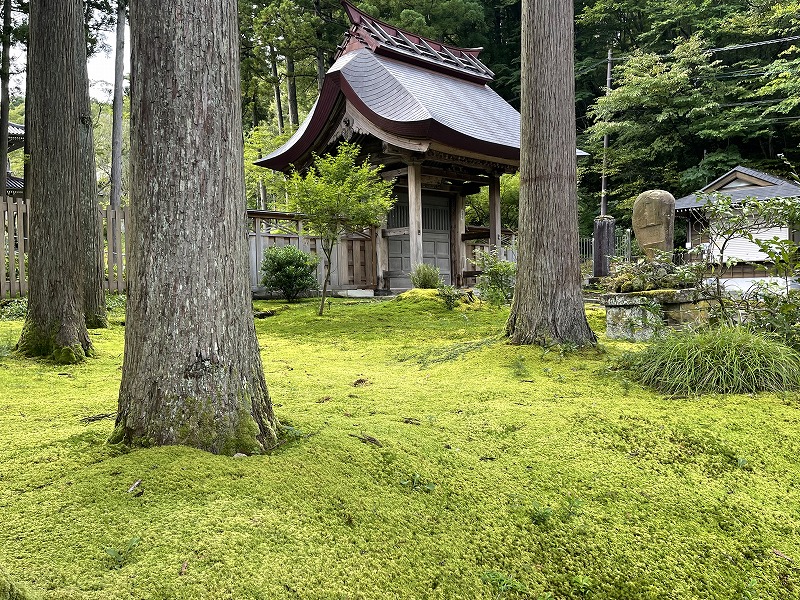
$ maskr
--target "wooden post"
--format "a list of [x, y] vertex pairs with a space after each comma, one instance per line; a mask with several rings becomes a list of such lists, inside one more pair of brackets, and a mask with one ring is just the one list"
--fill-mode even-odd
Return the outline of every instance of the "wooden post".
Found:
[[388, 239], [382, 234], [387, 224], [385, 217], [376, 232], [375, 239], [376, 275], [377, 279], [376, 284], [376, 290], [390, 290], [390, 282], [385, 278], [385, 274], [389, 269], [388, 244]]
[[498, 254], [498, 258], [502, 258], [501, 235], [500, 177], [498, 174], [492, 173], [490, 177], [489, 190], [489, 215], [490, 245], [492, 249], [496, 249]]
[[462, 238], [462, 234], [466, 231], [464, 198], [463, 194], [459, 192], [454, 197], [451, 202], [451, 284], [457, 287], [462, 287], [464, 284], [463, 274], [466, 267], [465, 250], [465, 244]]
[[6, 263], [5, 225], [7, 209], [7, 198], [0, 198], [0, 299], [4, 299], [11, 290], [7, 290], [6, 278], [7, 276], [5, 267]]
[[421, 169], [421, 161], [409, 161], [408, 166], [408, 187], [409, 211], [410, 266], [412, 270], [423, 263], [422, 225], [422, 192]]

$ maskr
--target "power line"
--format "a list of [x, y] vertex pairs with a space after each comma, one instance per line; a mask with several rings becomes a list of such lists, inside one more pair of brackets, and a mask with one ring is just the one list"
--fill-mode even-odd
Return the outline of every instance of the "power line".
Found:
[[[730, 46], [714, 48], [702, 51], [702, 52], [715, 53], [744, 49], [761, 46], [800, 40], [800, 35], [792, 36], [742, 44], [730, 45]], [[624, 62], [631, 59], [634, 55], [627, 55], [612, 58], [613, 62]], [[656, 54], [656, 58], [668, 58], [672, 54]], [[603, 60], [598, 62], [592, 69], [607, 61]]]
[[710, 49], [708, 52], [714, 53], [748, 48], [786, 42], [791, 41], [800, 40], [800, 35], [788, 37], [742, 44], [728, 46]]

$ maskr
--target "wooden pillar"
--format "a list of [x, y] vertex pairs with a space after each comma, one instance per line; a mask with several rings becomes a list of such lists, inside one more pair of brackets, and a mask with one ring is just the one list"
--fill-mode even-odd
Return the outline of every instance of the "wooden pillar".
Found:
[[465, 244], [462, 238], [462, 234], [466, 232], [465, 215], [465, 203], [463, 193], [457, 193], [451, 201], [451, 267], [452, 279], [451, 284], [457, 287], [462, 287], [464, 284], [463, 274], [466, 268], [466, 257]]
[[389, 270], [388, 243], [388, 239], [382, 234], [386, 227], [386, 218], [377, 229], [374, 236], [375, 244], [376, 280], [376, 290], [390, 290], [390, 281], [385, 277], [385, 273]]
[[490, 245], [492, 249], [496, 249], [498, 254], [498, 258], [502, 258], [501, 235], [500, 175], [493, 173], [490, 175], [489, 192], [489, 223]]
[[412, 270], [423, 263], [422, 224], [422, 192], [421, 169], [421, 161], [412, 161], [408, 163], [408, 189], [409, 213], [410, 266]]

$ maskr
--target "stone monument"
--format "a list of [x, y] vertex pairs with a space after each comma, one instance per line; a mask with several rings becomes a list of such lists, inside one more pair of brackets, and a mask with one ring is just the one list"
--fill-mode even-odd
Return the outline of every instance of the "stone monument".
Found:
[[656, 251], [672, 252], [673, 245], [675, 198], [669, 192], [662, 190], [649, 190], [639, 195], [634, 203], [632, 221], [633, 228], [638, 243], [648, 260], [653, 260]]

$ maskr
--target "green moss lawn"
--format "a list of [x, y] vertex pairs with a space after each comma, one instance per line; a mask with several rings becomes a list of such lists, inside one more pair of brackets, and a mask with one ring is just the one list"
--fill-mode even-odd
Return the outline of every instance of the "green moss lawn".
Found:
[[[126, 451], [106, 444], [114, 418], [83, 423], [82, 418], [115, 411], [122, 362], [124, 330], [119, 313], [108, 330], [92, 333], [100, 357], [67, 368], [10, 356], [0, 359], [0, 593], [5, 576], [37, 597], [52, 599], [339, 599], [658, 598], [669, 599], [800, 598], [800, 395], [666, 397], [643, 390], [612, 369], [614, 358], [631, 345], [603, 341], [600, 350], [570, 352], [508, 346], [499, 335], [508, 311], [487, 308], [448, 311], [437, 300], [423, 299], [379, 302], [334, 301], [327, 316], [317, 318], [313, 301], [290, 305], [259, 303], [258, 309], [278, 308], [276, 316], [256, 321], [268, 382], [278, 415], [294, 439], [270, 455], [233, 459], [179, 447]], [[0, 346], [14, 343], [23, 322], [0, 321]], [[602, 332], [602, 310], [589, 309], [594, 329]]]

